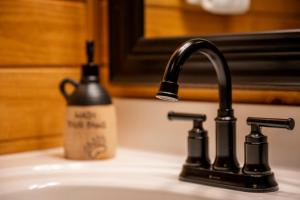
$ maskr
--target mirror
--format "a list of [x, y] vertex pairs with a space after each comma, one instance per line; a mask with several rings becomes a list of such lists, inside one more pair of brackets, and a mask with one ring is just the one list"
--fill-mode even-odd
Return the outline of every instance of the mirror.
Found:
[[215, 0], [170, 0], [166, 1], [156, 0], [144, 0], [144, 23], [145, 37], [148, 38], [174, 37], [191, 36], [198, 36], [240, 33], [245, 33], [267, 31], [292, 29], [296, 29], [300, 27], [300, 0], [237, 0], [233, 1]]
[[[120, 0], [110, 0], [108, 5], [109, 17], [109, 78], [107, 86], [114, 96], [146, 98], [154, 98], [159, 83], [169, 58], [176, 48], [185, 41], [196, 37], [200, 37], [211, 41], [222, 51], [228, 63], [232, 75], [233, 87], [233, 102], [280, 104], [300, 104], [300, 29], [277, 30], [277, 26], [288, 28], [299, 27], [299, 15], [295, 12], [300, 8], [298, 0], [283, 1], [279, 0], [267, 1], [252, 0], [249, 13], [230, 16], [231, 15], [221, 16], [204, 12], [201, 7], [186, 5], [186, 0], [161, 1], [157, 0], [132, 0], [128, 1]], [[199, 54], [191, 57], [185, 64], [180, 77], [182, 85], [180, 92], [180, 98], [190, 100], [218, 101], [216, 81], [216, 76], [210, 63]], [[290, 21], [278, 16], [279, 22], [274, 26], [265, 19], [275, 19], [277, 10], [283, 8], [291, 14]], [[174, 6], [163, 10], [163, 17], [150, 10], [149, 6], [155, 9], [159, 6]], [[209, 17], [199, 19], [189, 19], [190, 12], [200, 13]], [[270, 10], [270, 17], [265, 16], [263, 10], [255, 6], [259, 4], [263, 5]], [[180, 21], [170, 14], [171, 10], [179, 10]], [[180, 23], [180, 29], [171, 28], [171, 23]], [[185, 9], [189, 10], [187, 16], [183, 17], [183, 13]], [[193, 29], [206, 26], [210, 26], [213, 28]], [[248, 29], [244, 27], [255, 27], [259, 29]], [[253, 14], [251, 8], [257, 9]], [[214, 22], [210, 19], [219, 19]], [[251, 26], [245, 22], [250, 21]], [[275, 27], [276, 30], [268, 31]], [[266, 22], [267, 26], [262, 26]], [[266, 17], [263, 21], [262, 16]], [[263, 32], [260, 30], [269, 30]]]

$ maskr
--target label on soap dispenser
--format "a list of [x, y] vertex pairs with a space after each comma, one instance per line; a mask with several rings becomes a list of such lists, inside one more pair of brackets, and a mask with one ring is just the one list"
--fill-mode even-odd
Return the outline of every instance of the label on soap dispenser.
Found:
[[114, 156], [116, 147], [117, 137], [116, 122], [115, 109], [114, 105], [110, 104], [108, 105], [80, 106], [68, 106], [66, 112], [64, 139], [65, 154], [66, 158], [73, 159], [78, 159], [82, 160], [85, 159], [89, 160], [94, 159], [103, 159], [108, 158]]

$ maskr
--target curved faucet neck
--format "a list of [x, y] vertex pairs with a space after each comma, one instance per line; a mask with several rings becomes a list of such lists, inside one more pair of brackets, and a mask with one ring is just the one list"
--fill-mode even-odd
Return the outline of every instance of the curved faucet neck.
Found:
[[168, 63], [164, 74], [163, 81], [166, 81], [176, 83], [178, 82], [178, 79], [181, 68], [185, 62], [192, 54], [196, 52], [200, 52], [208, 58], [212, 64], [216, 72], [218, 80], [219, 92], [219, 106], [218, 117], [233, 116], [232, 105], [232, 87], [230, 71], [225, 58], [221, 52], [215, 47], [215, 45], [208, 41], [201, 39], [194, 39], [186, 42], [173, 53]]

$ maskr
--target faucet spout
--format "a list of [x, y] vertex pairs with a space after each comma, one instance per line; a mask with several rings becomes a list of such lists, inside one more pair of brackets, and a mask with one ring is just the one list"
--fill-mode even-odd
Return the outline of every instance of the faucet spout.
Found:
[[212, 64], [216, 72], [218, 80], [219, 90], [219, 117], [231, 115], [232, 111], [232, 88], [230, 71], [228, 66], [226, 60], [221, 52], [216, 48], [214, 44], [206, 40], [200, 39], [193, 39], [186, 42], [175, 51], [172, 55], [166, 67], [166, 68], [157, 97], [164, 100], [168, 100], [175, 101], [179, 98], [177, 97], [178, 89], [178, 78], [182, 67], [185, 62], [192, 54], [196, 52], [200, 52], [208, 58]]
[[232, 103], [232, 87], [230, 71], [225, 58], [219, 49], [212, 43], [203, 39], [192, 39], [181, 45], [172, 55], [166, 67], [165, 71], [159, 90], [156, 97], [163, 100], [176, 101], [178, 98], [178, 80], [181, 69], [187, 59], [195, 52], [199, 52], [206, 56], [210, 61], [215, 69], [218, 80], [219, 92], [219, 106], [218, 115], [216, 119], [216, 157], [213, 166], [214, 170], [228, 171], [232, 171], [234, 172], [239, 170], [239, 165], [236, 156], [236, 119], [233, 114]]

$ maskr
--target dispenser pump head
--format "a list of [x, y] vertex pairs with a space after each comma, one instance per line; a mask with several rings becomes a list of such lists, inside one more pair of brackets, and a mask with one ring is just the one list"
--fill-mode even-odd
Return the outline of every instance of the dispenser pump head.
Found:
[[[86, 49], [87, 63], [83, 65], [82, 66], [82, 81], [87, 81], [85, 80], [94, 81], [99, 81], [99, 72], [98, 65], [94, 63], [94, 41], [92, 40], [87, 40], [86, 43]], [[90, 78], [87, 78], [88, 77]]]
[[94, 42], [91, 40], [87, 40], [86, 43], [86, 51], [88, 62], [89, 63], [93, 63], [94, 61]]

